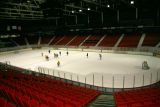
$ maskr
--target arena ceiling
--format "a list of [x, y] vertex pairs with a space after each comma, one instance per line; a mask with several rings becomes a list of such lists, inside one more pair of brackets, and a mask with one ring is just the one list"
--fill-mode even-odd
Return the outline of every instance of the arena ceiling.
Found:
[[[18, 21], [23, 21], [22, 25], [24, 25], [24, 22], [27, 22], [27, 24], [32, 24], [34, 20], [34, 24], [38, 27], [39, 27], [39, 25], [47, 26], [48, 28], [53, 29], [54, 28], [49, 26], [51, 25], [59, 27], [63, 26], [78, 27], [78, 28], [83, 27], [98, 27], [119, 26], [159, 26], [160, 24], [160, 0], [0, 0], [0, 18], [2, 24], [7, 23], [16, 23], [20, 24], [22, 23]], [[2, 23], [3, 20], [4, 23]]]
[[68, 15], [84, 14], [86, 15], [92, 13], [97, 13], [111, 11], [117, 11], [119, 10], [130, 11], [130, 9], [138, 9], [139, 11], [152, 12], [153, 12], [153, 10], [159, 9], [159, 0], [115, 0], [1, 0], [0, 3], [1, 8], [0, 9], [1, 16], [0, 18], [24, 18], [31, 17], [32, 14], [32, 19], [37, 18], [35, 17], [41, 18], [54, 18], [58, 16], [63, 17], [61, 16]]

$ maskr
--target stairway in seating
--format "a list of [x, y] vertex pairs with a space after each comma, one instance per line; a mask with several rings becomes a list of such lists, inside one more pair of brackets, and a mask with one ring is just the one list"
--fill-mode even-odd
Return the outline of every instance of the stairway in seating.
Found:
[[86, 37], [84, 41], [83, 40], [79, 46], [82, 46], [85, 41], [89, 39], [91, 35], [90, 35]]
[[160, 47], [160, 41], [156, 46], [156, 48]]
[[64, 46], [68, 46], [77, 36], [75, 36]]
[[146, 35], [143, 33], [139, 42], [138, 46], [136, 47], [140, 48], [142, 45]]
[[27, 38], [25, 38], [25, 42], [27, 45], [28, 47], [30, 45]]
[[115, 104], [113, 95], [105, 94], [100, 95], [99, 98], [98, 96], [96, 100], [91, 103], [88, 107], [115, 107]]
[[54, 45], [56, 45], [61, 41], [63, 40], [65, 36], [64, 36], [58, 40]]
[[119, 43], [120, 43], [124, 36], [124, 34], [122, 34], [118, 40], [114, 47], [118, 47]]
[[17, 45], [15, 46], [20, 46], [17, 42], [12, 39], [10, 40], [15, 44]]
[[55, 38], [55, 36], [53, 36], [53, 38], [49, 41], [48, 45], [50, 45]]
[[41, 36], [39, 36], [38, 41], [38, 47], [40, 45], [41, 41]]
[[97, 47], [106, 36], [105, 34], [99, 41], [96, 45], [95, 47]]

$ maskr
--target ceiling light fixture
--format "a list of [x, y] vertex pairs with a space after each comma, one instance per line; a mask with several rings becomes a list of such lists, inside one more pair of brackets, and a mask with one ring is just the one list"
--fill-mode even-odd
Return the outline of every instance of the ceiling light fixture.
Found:
[[134, 1], [132, 1], [134, 0], [130, 1], [130, 4], [134, 4]]
[[71, 12], [74, 13], [76, 12], [72, 10]]

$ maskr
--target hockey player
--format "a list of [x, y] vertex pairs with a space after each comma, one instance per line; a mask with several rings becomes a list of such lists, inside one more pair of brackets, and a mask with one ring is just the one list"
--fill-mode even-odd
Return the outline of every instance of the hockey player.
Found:
[[59, 51], [59, 55], [61, 56], [61, 51]]
[[88, 52], [86, 55], [88, 59]]
[[57, 64], [58, 68], [60, 65], [60, 61], [58, 61]]
[[47, 61], [49, 61], [49, 59], [48, 55], [45, 55], [46, 62]]
[[100, 61], [102, 58], [102, 54], [99, 54]]
[[67, 51], [66, 53], [68, 57], [69, 52]]
[[143, 61], [145, 62], [142, 62], [142, 69], [147, 70], [150, 68], [148, 65], [147, 61]]

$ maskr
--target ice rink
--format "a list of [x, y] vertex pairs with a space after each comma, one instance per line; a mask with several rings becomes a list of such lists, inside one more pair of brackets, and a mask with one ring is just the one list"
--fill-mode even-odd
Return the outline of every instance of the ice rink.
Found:
[[[38, 71], [37, 70], [38, 67], [43, 67], [63, 72], [63, 73], [76, 75], [75, 80], [74, 77], [72, 79], [76, 81], [78, 75], [78, 81], [83, 82], [85, 77], [87, 78], [87, 79], [86, 83], [91, 84], [97, 85], [98, 86], [109, 87], [120, 88], [124, 87], [128, 88], [133, 87], [137, 87], [150, 84], [157, 82], [160, 78], [160, 59], [156, 57], [151, 56], [135, 55], [123, 54], [107, 53], [93, 52], [73, 51], [69, 51], [68, 57], [65, 50], [53, 50], [52, 48], [50, 53], [49, 54], [48, 49], [38, 49], [40, 50], [21, 51], [23, 52], [13, 53], [1, 54], [0, 57], [0, 62], [10, 61], [11, 65], [24, 68]], [[143, 70], [142, 67], [142, 63], [143, 61], [147, 61], [150, 68], [149, 70]], [[60, 56], [58, 58], [54, 58], [54, 53], [56, 53]], [[50, 56], [49, 57], [49, 61], [46, 61], [45, 56], [46, 55]], [[60, 61], [60, 67], [57, 66], [57, 61]], [[100, 60], [99, 54], [102, 54], [102, 59]], [[51, 71], [48, 73], [52, 75]], [[58, 54], [61, 51], [61, 55]], [[79, 77], [83, 76], [83, 81], [82, 78]], [[87, 56], [87, 52], [88, 54], [88, 59]], [[69, 75], [68, 79], [70, 79]], [[93, 84], [93, 80], [94, 78], [94, 82]], [[42, 55], [43, 52], [43, 57]], [[66, 77], [67, 78], [67, 74]]]

